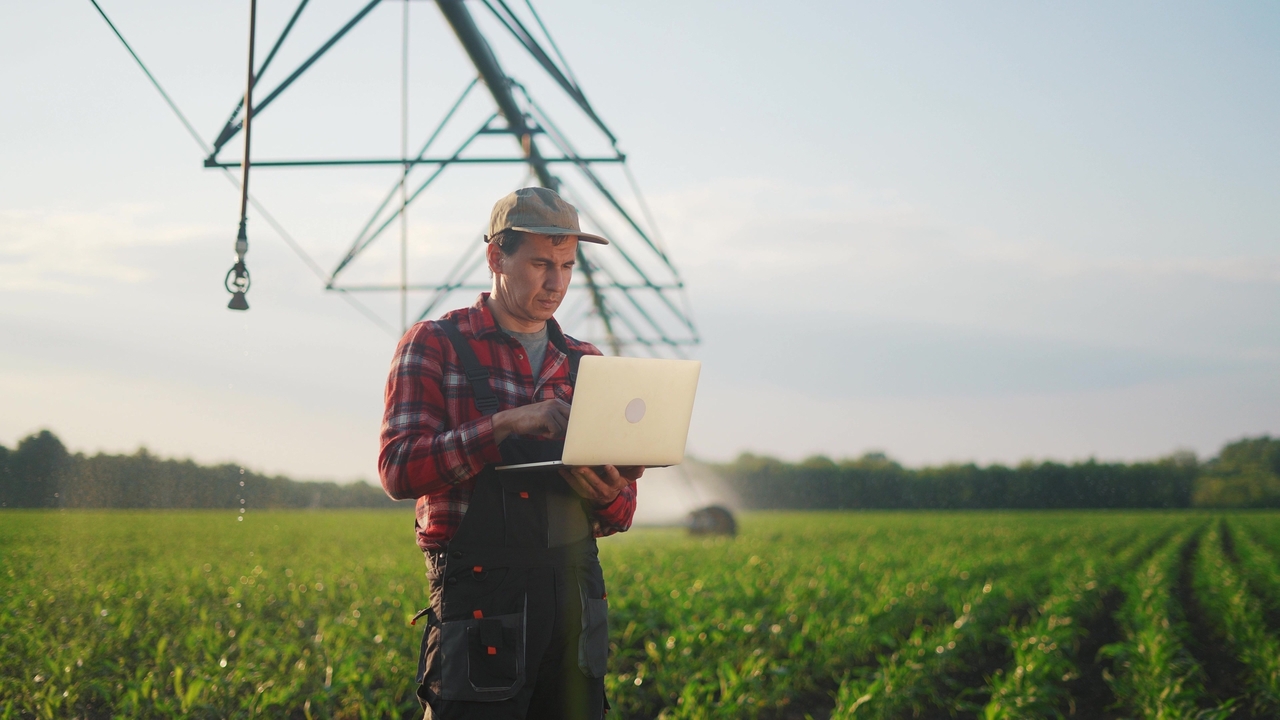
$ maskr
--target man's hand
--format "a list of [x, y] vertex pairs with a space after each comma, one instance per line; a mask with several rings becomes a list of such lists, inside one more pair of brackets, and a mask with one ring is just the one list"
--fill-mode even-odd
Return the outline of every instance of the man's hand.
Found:
[[643, 474], [645, 468], [641, 466], [616, 467], [612, 465], [605, 465], [597, 470], [587, 466], [562, 467], [559, 472], [577, 494], [598, 506], [608, 505], [616, 498], [620, 491], [632, 481], [639, 479]]
[[570, 406], [562, 400], [554, 399], [495, 413], [492, 417], [495, 442], [500, 443], [511, 435], [524, 435], [547, 438], [558, 438], [563, 436], [567, 427]]

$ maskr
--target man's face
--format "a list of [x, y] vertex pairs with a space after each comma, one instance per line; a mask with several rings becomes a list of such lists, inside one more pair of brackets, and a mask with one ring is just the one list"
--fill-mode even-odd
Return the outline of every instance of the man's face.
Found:
[[488, 247], [490, 267], [495, 276], [495, 293], [506, 311], [524, 322], [538, 323], [551, 319], [564, 297], [570, 282], [575, 261], [578, 239], [572, 236], [563, 238], [558, 245], [553, 244], [551, 235], [527, 234], [517, 251], [505, 256], [497, 246]]

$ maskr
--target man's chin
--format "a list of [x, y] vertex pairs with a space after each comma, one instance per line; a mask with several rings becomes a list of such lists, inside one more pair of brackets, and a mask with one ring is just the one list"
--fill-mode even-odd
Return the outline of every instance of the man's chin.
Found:
[[560, 304], [560, 301], [553, 304], [547, 304], [539, 302], [535, 302], [529, 309], [530, 315], [540, 321], [546, 321], [552, 319]]

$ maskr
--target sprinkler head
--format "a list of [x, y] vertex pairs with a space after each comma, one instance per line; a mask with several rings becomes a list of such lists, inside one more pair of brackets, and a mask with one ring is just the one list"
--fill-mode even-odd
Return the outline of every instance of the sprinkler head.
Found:
[[244, 311], [250, 309], [245, 296], [250, 286], [250, 279], [249, 272], [243, 261], [243, 257], [238, 257], [236, 263], [228, 272], [224, 280], [224, 288], [233, 295], [227, 308], [234, 310]]

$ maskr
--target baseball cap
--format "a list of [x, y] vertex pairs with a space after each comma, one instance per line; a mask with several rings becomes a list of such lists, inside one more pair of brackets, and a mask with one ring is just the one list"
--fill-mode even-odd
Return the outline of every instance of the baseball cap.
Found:
[[540, 187], [527, 187], [517, 190], [495, 202], [491, 215], [489, 230], [486, 241], [505, 229], [547, 235], [573, 235], [584, 241], [600, 244], [609, 244], [608, 239], [581, 231], [579, 223], [577, 210], [552, 190]]

